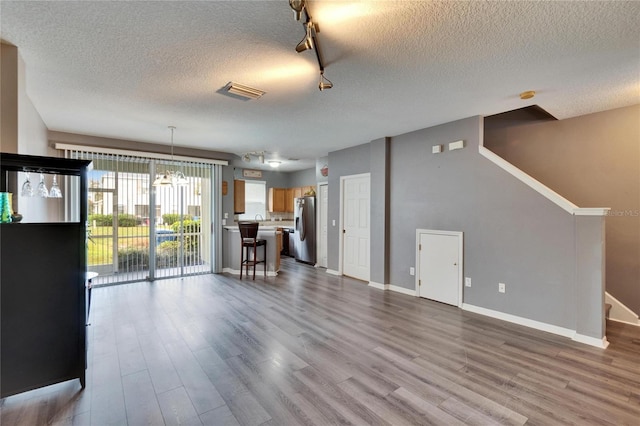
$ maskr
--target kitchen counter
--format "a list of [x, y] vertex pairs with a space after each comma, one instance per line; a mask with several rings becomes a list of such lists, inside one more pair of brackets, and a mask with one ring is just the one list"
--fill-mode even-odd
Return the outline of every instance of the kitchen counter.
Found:
[[[237, 225], [223, 226], [225, 234], [223, 256], [223, 272], [230, 273], [236, 275], [240, 275], [241, 249], [241, 240], [239, 230]], [[260, 225], [258, 232], [258, 238], [267, 240], [266, 250], [267, 256], [267, 276], [277, 276], [280, 264], [280, 253], [282, 232], [277, 230], [280, 226], [264, 226]], [[258, 264], [256, 267], [256, 277], [263, 275], [265, 264]], [[260, 260], [264, 249], [260, 246], [257, 251]], [[252, 268], [250, 270], [252, 274]]]

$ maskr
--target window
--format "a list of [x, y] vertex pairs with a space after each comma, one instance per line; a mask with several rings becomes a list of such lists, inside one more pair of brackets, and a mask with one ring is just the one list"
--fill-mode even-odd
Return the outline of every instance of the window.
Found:
[[247, 180], [245, 183], [245, 213], [239, 215], [239, 220], [255, 220], [258, 214], [264, 219], [266, 214], [266, 182], [262, 181], [251, 181]]

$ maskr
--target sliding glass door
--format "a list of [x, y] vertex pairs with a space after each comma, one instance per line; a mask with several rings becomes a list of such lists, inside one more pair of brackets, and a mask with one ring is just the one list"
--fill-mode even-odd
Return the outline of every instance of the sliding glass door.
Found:
[[[207, 273], [213, 272], [213, 254], [212, 213], [216, 199], [212, 177], [217, 166], [205, 163], [178, 161], [169, 161], [127, 156], [76, 151], [71, 151], [71, 157], [93, 160], [93, 168], [89, 173], [88, 211], [89, 215], [88, 270], [99, 273], [94, 284], [112, 284]], [[152, 186], [157, 174], [167, 170], [180, 170], [186, 177], [186, 184], [181, 186]]]

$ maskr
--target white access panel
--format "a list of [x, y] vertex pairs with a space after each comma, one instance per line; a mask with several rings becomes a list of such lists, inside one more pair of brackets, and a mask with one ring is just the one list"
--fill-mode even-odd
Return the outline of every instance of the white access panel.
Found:
[[462, 306], [462, 258], [463, 236], [461, 232], [424, 230], [418, 230], [416, 239], [417, 251], [417, 269], [416, 280], [417, 294], [421, 297], [456, 306]]

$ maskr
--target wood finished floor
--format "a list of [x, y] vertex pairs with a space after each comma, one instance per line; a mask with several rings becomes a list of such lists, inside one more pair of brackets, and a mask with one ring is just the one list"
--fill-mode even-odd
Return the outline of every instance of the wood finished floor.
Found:
[[364, 283], [331, 275], [311, 267], [284, 262], [280, 277], [241, 281], [225, 274], [94, 289], [90, 323], [87, 388], [82, 392], [77, 380], [6, 398], [0, 402], [1, 425], [212, 425], [439, 424], [636, 425], [640, 424], [640, 328], [614, 323], [608, 323], [609, 350], [600, 350], [556, 336], [488, 318], [423, 299], [368, 288]]

